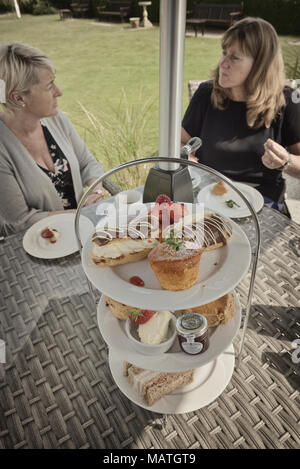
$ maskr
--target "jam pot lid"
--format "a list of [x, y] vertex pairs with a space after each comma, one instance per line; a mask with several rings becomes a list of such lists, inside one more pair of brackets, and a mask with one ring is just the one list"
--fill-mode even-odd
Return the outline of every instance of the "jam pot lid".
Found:
[[177, 319], [176, 326], [177, 332], [181, 335], [187, 335], [194, 334], [198, 336], [203, 334], [208, 330], [207, 320], [205, 316], [199, 313], [187, 313]]

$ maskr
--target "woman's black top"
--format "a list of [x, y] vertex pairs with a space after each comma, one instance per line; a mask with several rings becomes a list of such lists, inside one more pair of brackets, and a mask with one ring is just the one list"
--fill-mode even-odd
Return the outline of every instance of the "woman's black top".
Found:
[[282, 202], [285, 189], [285, 184], [281, 170], [276, 169], [272, 170], [265, 167], [260, 159], [264, 153], [264, 144], [269, 137], [286, 148], [300, 141], [300, 100], [298, 94], [288, 87], [284, 89], [286, 104], [281, 113], [273, 122], [270, 128], [263, 127], [256, 129], [249, 128], [246, 121], [246, 103], [233, 101], [228, 99], [226, 110], [215, 109], [211, 103], [212, 81], [201, 83], [191, 100], [181, 124], [191, 137], [197, 136], [202, 139], [202, 146], [196, 153], [199, 162], [215, 169], [233, 180], [255, 184], [257, 189], [265, 196], [277, 202]]
[[68, 161], [66, 157], [52, 136], [50, 132], [46, 126], [42, 126], [43, 131], [47, 144], [49, 151], [53, 161], [55, 172], [53, 173], [47, 169], [39, 166], [48, 176], [51, 180], [55, 187], [63, 203], [64, 209], [77, 209], [77, 203], [74, 190], [73, 181], [70, 166]]

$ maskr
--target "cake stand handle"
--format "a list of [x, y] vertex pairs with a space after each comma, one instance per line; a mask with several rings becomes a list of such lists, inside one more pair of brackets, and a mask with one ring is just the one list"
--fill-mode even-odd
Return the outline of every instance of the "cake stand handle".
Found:
[[[241, 198], [249, 209], [255, 226], [256, 238], [256, 244], [254, 253], [252, 254], [253, 260], [252, 269], [246, 307], [242, 332], [238, 353], [236, 359], [236, 370], [240, 364], [248, 323], [253, 293], [260, 248], [261, 239], [260, 236], [260, 229], [257, 215], [252, 205], [243, 194], [235, 185], [231, 180], [219, 172], [207, 166], [193, 161], [180, 158], [160, 157], [148, 157], [142, 159], [134, 160], [123, 164], [108, 171], [101, 176], [89, 187], [80, 200], [76, 211], [75, 220], [75, 232], [81, 256], [82, 254], [82, 245], [79, 232], [79, 218], [81, 210], [87, 197], [92, 193], [94, 188], [105, 179], [109, 177], [115, 173], [132, 166], [149, 163], [154, 164], [160, 162], [176, 163], [183, 165], [192, 166], [196, 168], [201, 169], [214, 175], [228, 184]], [[96, 305], [96, 298], [93, 291], [93, 286], [87, 278], [91, 293]]]

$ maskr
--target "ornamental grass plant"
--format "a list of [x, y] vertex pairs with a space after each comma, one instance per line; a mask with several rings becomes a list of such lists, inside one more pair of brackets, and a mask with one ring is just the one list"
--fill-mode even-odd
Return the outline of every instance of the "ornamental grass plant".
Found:
[[[85, 130], [86, 134], [90, 134], [95, 141], [98, 151], [101, 156], [105, 169], [107, 170], [125, 163], [129, 161], [145, 157], [144, 150], [144, 140], [151, 117], [151, 109], [153, 105], [153, 98], [144, 99], [142, 90], [139, 91], [138, 99], [133, 103], [129, 101], [124, 88], [120, 100], [117, 106], [110, 109], [109, 115], [100, 110], [96, 115], [88, 110], [80, 101], [79, 104], [86, 118]], [[133, 188], [144, 184], [146, 176], [149, 170], [148, 165], [139, 165], [130, 168], [130, 179], [127, 170], [121, 171], [111, 178], [124, 190], [128, 188], [128, 181]]]

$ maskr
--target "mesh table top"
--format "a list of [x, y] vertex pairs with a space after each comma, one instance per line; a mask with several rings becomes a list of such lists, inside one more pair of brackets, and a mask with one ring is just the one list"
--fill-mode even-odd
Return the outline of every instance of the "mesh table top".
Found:
[[[299, 448], [299, 364], [293, 362], [293, 342], [299, 338], [300, 298], [299, 258], [292, 242], [300, 236], [300, 227], [273, 210], [265, 207], [259, 215], [262, 243], [248, 328], [240, 366], [234, 373], [228, 386], [219, 398], [205, 408], [182, 415], [169, 415], [165, 421], [163, 416], [140, 408], [125, 397], [114, 382], [108, 364], [108, 350], [97, 326], [95, 305], [92, 300], [78, 254], [52, 261], [33, 259], [22, 248], [23, 233], [11, 236], [0, 243], [0, 338], [6, 343], [6, 363], [0, 366], [0, 448], [194, 449], [201, 448]], [[246, 304], [250, 275], [250, 271], [237, 289], [242, 305]], [[252, 224], [247, 222], [242, 225], [253, 244], [254, 236]]]

